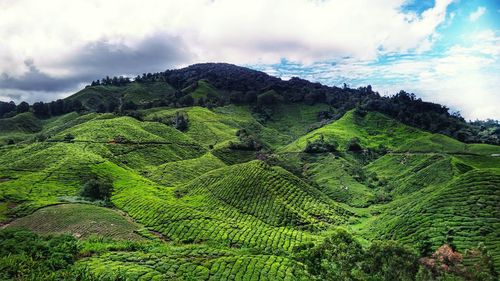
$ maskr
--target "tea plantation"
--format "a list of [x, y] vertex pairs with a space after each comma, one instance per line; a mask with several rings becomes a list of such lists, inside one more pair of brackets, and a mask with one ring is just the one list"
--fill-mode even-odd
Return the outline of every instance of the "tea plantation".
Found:
[[[500, 146], [468, 143], [406, 125], [380, 112], [351, 110], [326, 122], [318, 121], [317, 116], [331, 109], [324, 104], [296, 103], [278, 103], [260, 112], [248, 105], [188, 106], [181, 107], [161, 106], [140, 109], [133, 114], [73, 113], [41, 119], [28, 112], [0, 120], [0, 237], [0, 264], [1, 278], [18, 280], [173, 280], [496, 280], [500, 267], [500, 156]], [[108, 86], [90, 87], [70, 98], [86, 100], [97, 94], [102, 99], [119, 96], [137, 103], [174, 94], [175, 90], [158, 81], [142, 88], [133, 83], [123, 88]], [[200, 80], [189, 90], [194, 100], [220, 97], [220, 92], [206, 80]], [[451, 250], [445, 253], [461, 258], [440, 260], [435, 257], [449, 246]], [[424, 261], [436, 259], [447, 267], [431, 267]], [[36, 249], [43, 249], [45, 257], [37, 256]]]

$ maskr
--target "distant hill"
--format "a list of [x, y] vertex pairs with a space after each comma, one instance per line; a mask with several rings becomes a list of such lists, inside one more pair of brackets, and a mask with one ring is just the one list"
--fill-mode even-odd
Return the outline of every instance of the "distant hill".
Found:
[[[336, 120], [350, 109], [357, 108], [364, 110], [381, 112], [403, 123], [435, 133], [445, 134], [464, 142], [500, 144], [500, 124], [494, 120], [467, 122], [457, 113], [450, 113], [448, 108], [442, 105], [423, 101], [412, 94], [402, 91], [391, 97], [383, 97], [378, 93], [373, 91], [370, 85], [356, 89], [325, 86], [295, 77], [287, 81], [247, 68], [225, 63], [204, 63], [189, 66], [185, 68], [156, 73], [145, 73], [132, 79], [120, 77], [107, 77], [101, 80], [94, 81], [84, 89], [64, 99], [48, 103], [35, 103], [31, 109], [38, 117], [44, 118], [58, 115], [73, 111], [118, 112], [126, 113], [137, 109], [159, 107], [163, 106], [178, 107], [197, 105], [208, 107], [221, 106], [229, 104], [245, 104], [254, 106], [254, 111], [262, 113], [265, 118], [268, 113], [266, 106], [281, 103], [325, 104], [332, 107], [320, 117], [326, 120]], [[25, 105], [17, 109], [15, 105], [4, 102], [0, 104], [0, 116], [8, 117], [26, 110]]]

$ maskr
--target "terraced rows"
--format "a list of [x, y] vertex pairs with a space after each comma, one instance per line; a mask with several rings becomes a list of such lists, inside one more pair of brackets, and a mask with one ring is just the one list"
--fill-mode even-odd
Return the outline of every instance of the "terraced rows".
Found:
[[[310, 226], [323, 223], [334, 224], [344, 220], [337, 214], [340, 209], [334, 210], [334, 202], [330, 201], [323, 195], [296, 178], [290, 173], [268, 167], [264, 163], [257, 161], [232, 166], [226, 169], [218, 170], [201, 177], [183, 188], [188, 191], [188, 196], [204, 195], [209, 198], [209, 205], [214, 206], [218, 205], [222, 202], [239, 210], [244, 213], [254, 216], [265, 222], [274, 226]], [[331, 203], [329, 206], [326, 202]]]
[[249, 280], [306, 280], [310, 279], [303, 266], [287, 258], [271, 255], [235, 255], [225, 252], [214, 250], [208, 250], [204, 252], [163, 253], [119, 252], [110, 253], [88, 260], [82, 263], [87, 266], [102, 279], [115, 279], [117, 275], [128, 280]]
[[198, 199], [197, 203], [180, 200], [166, 200], [154, 196], [128, 191], [124, 191], [114, 197], [114, 201], [117, 207], [124, 210], [137, 220], [148, 227], [161, 233], [168, 239], [187, 243], [207, 241], [216, 241], [226, 245], [238, 247], [242, 246], [258, 248], [268, 252], [278, 252], [289, 251], [296, 245], [302, 242], [310, 241], [317, 238], [310, 234], [287, 227], [273, 227], [252, 216], [241, 213], [237, 209], [221, 207], [220, 212], [206, 206], [203, 201]]
[[408, 194], [430, 185], [439, 185], [450, 181], [453, 177], [455, 173], [461, 173], [455, 170], [451, 162], [453, 158], [440, 154], [426, 154], [422, 155], [416, 154], [389, 154], [380, 158], [367, 166], [368, 171], [376, 172], [378, 177], [387, 180], [392, 193], [396, 195]]
[[147, 175], [147, 177], [157, 182], [166, 186], [174, 186], [189, 182], [191, 180], [205, 173], [218, 168], [224, 167], [225, 165], [221, 160], [209, 153], [208, 153], [198, 158], [169, 162], [152, 169]]
[[[386, 238], [399, 239], [406, 242], [419, 242], [427, 237], [436, 247], [442, 244], [448, 239], [452, 239], [460, 250], [477, 247], [479, 242], [483, 242], [495, 258], [500, 256], [500, 237], [497, 232], [500, 227], [500, 188], [500, 171], [496, 168], [470, 171], [425, 197], [420, 194], [415, 195], [421, 199], [411, 198], [402, 203], [389, 206], [392, 210], [383, 215], [373, 224], [374, 230]], [[496, 259], [496, 265], [500, 266], [500, 260]]]

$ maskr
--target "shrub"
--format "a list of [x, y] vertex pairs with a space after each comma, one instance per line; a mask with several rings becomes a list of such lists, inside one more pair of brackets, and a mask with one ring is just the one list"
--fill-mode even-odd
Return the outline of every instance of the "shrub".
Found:
[[113, 138], [112, 142], [117, 143], [126, 143], [129, 141], [122, 135], [117, 135]]
[[304, 152], [309, 153], [316, 153], [333, 152], [337, 151], [338, 145], [338, 143], [332, 138], [325, 140], [323, 135], [319, 135], [321, 136], [317, 139], [312, 141], [307, 141], [306, 148], [305, 146]]
[[106, 179], [102, 179], [92, 178], [85, 183], [82, 188], [80, 195], [87, 198], [94, 200], [100, 200], [109, 201], [113, 191], [113, 187], [111, 181]]
[[189, 121], [187, 114], [178, 112], [176, 112], [176, 115], [173, 119], [172, 117], [171, 123], [175, 129], [182, 131], [186, 131], [188, 129]]
[[75, 139], [74, 135], [73, 135], [69, 133], [64, 136], [64, 141], [67, 142], [73, 142], [74, 138]]
[[37, 280], [56, 280], [57, 271], [67, 268], [75, 262], [78, 251], [78, 245], [76, 239], [70, 235], [49, 236], [43, 237], [27, 230], [12, 229], [8, 228], [0, 231], [0, 279], [5, 280], [15, 279], [16, 280], [34, 280], [35, 275]]
[[236, 135], [239, 139], [239, 143], [235, 143], [231, 142], [230, 144], [230, 148], [233, 149], [247, 150], [254, 151], [260, 150], [262, 147], [262, 145], [258, 139], [254, 135], [250, 134], [247, 130], [243, 129], [237, 131]]
[[357, 152], [361, 151], [362, 150], [362, 146], [361, 146], [359, 138], [356, 137], [349, 140], [346, 146], [348, 151]]
[[179, 103], [183, 106], [190, 106], [194, 105], [194, 98], [190, 95], [186, 95], [184, 96], [179, 99]]

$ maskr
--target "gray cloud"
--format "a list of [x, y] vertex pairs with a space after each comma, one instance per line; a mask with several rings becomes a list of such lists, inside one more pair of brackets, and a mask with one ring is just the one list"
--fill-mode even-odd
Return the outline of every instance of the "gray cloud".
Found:
[[70, 93], [75, 91], [85, 83], [108, 76], [140, 74], [144, 72], [155, 72], [164, 70], [190, 61], [192, 56], [187, 50], [181, 39], [162, 33], [157, 33], [138, 42], [132, 47], [122, 43], [111, 43], [105, 40], [88, 43], [75, 52], [74, 55], [54, 65], [58, 68], [69, 70], [71, 74], [63, 77], [52, 76], [38, 68], [35, 61], [28, 59], [24, 62], [29, 70], [19, 77], [15, 77], [6, 73], [0, 74], [0, 99], [12, 99], [17, 102], [23, 99], [48, 101], [65, 93]]
[[76, 71], [90, 76], [96, 73], [103, 75], [136, 74], [144, 72], [162, 71], [169, 67], [184, 63], [190, 60], [191, 56], [180, 37], [175, 37], [162, 33], [158, 33], [140, 41], [136, 46], [130, 47], [122, 43], [115, 44], [104, 40], [90, 43], [86, 45], [74, 56], [64, 62], [65, 66]]
[[5, 89], [13, 89], [27, 91], [35, 91], [39, 90], [48, 91], [59, 91], [66, 90], [71, 87], [75, 87], [75, 83], [78, 83], [79, 77], [75, 76], [63, 78], [54, 78], [47, 74], [40, 71], [36, 66], [32, 60], [26, 60], [24, 64], [28, 67], [28, 71], [19, 77], [12, 77], [5, 73], [0, 76], [0, 88]]

